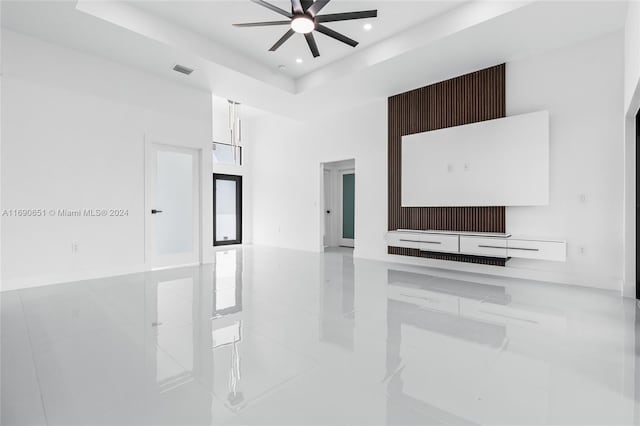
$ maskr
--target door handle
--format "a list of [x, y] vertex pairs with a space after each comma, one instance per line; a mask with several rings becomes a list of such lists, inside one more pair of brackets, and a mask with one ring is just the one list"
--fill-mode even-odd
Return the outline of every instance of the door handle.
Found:
[[151, 215], [152, 214], [162, 213], [164, 211], [160, 210], [152, 209], [151, 211]]

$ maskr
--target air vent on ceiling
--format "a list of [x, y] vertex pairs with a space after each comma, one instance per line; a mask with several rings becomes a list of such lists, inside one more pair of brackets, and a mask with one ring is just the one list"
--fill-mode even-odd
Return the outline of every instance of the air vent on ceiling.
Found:
[[173, 68], [174, 71], [185, 74], [186, 75], [190, 75], [194, 70], [194, 69], [178, 64], [176, 64]]

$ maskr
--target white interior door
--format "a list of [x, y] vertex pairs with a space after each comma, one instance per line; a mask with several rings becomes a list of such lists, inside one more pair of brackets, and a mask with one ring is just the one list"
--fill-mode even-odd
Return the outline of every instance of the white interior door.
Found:
[[147, 261], [152, 269], [198, 263], [200, 255], [199, 226], [200, 203], [199, 190], [199, 154], [197, 150], [153, 143], [147, 153], [147, 164], [146, 231]]

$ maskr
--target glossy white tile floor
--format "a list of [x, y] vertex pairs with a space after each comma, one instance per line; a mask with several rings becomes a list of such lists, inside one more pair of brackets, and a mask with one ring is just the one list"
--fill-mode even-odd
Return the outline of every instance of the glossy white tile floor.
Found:
[[640, 417], [637, 399], [640, 394], [640, 321], [635, 303], [605, 292], [540, 283], [462, 274], [353, 259], [347, 250], [320, 255], [279, 249], [247, 248], [217, 253], [215, 265], [117, 277], [2, 293], [2, 425], [156, 425], [227, 424], [238, 425], [521, 424], [637, 424]]

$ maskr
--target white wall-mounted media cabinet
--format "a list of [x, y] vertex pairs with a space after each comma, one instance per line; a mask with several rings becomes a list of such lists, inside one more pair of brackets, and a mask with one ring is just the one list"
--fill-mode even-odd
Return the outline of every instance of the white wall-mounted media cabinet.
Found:
[[462, 232], [429, 230], [425, 231], [400, 229], [395, 231], [389, 231], [386, 236], [386, 240], [389, 246], [409, 248], [432, 252], [453, 253], [476, 256], [502, 258], [519, 258], [556, 261], [562, 262], [566, 261], [566, 242], [561, 240], [540, 239], [527, 237], [519, 237], [506, 233]]

